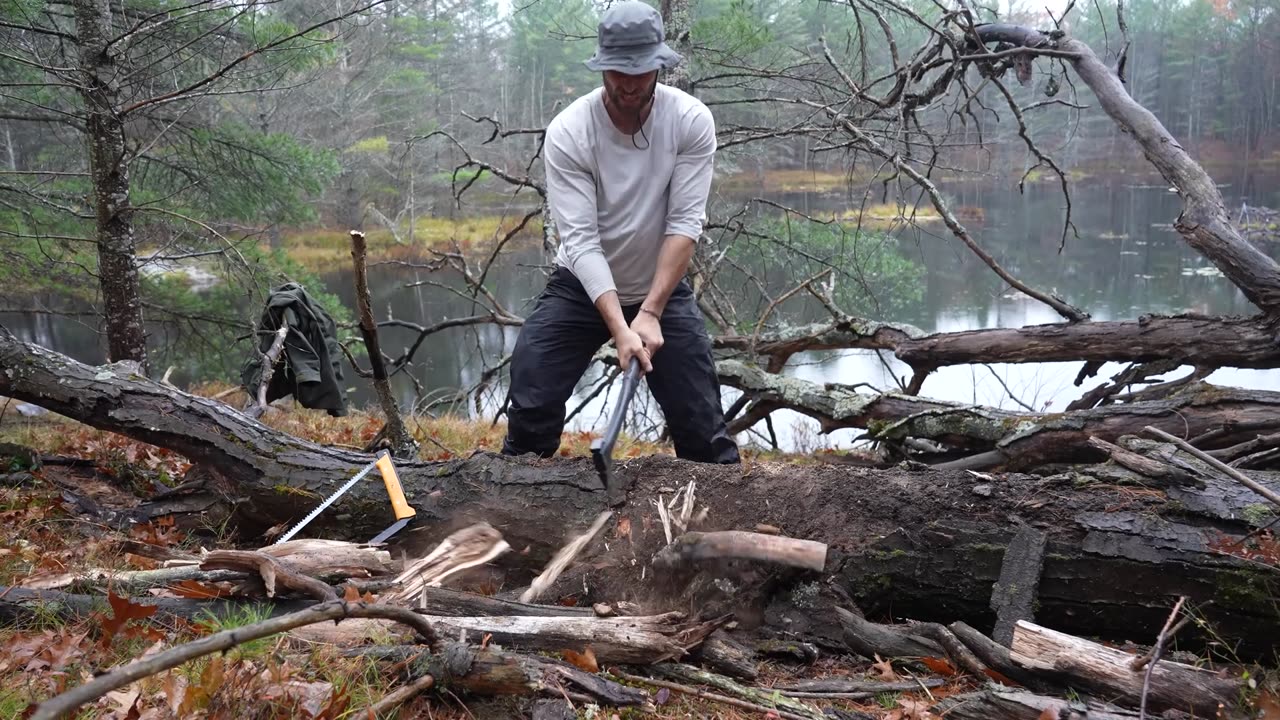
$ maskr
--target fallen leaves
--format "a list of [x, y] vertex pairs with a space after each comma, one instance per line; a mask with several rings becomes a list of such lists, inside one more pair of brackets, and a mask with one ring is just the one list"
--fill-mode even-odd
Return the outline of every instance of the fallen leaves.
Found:
[[902, 697], [898, 699], [899, 708], [892, 711], [886, 716], [885, 720], [937, 720], [937, 716], [929, 712], [930, 703], [909, 697]]
[[934, 673], [948, 677], [952, 677], [956, 675], [957, 671], [950, 661], [944, 658], [928, 657], [922, 657], [919, 661]]
[[[109, 618], [99, 613], [94, 613], [101, 623], [100, 646], [105, 649], [109, 646], [117, 634], [121, 634], [131, 620], [148, 618], [157, 612], [157, 606], [134, 603], [128, 598], [119, 596], [109, 590], [107, 598], [113, 613]], [[140, 628], [130, 628], [126, 634], [132, 636], [158, 634], [158, 631], [150, 631]], [[159, 638], [151, 637], [153, 641]]]
[[871, 665], [871, 669], [875, 677], [880, 680], [887, 682], [895, 682], [900, 679], [898, 674], [894, 671], [890, 660], [882, 659], [877, 653], [875, 656], [875, 662]]
[[599, 672], [599, 668], [595, 654], [590, 646], [586, 646], [583, 652], [579, 653], [568, 649], [563, 650], [562, 654], [565, 660], [571, 664], [586, 672], [593, 673]]
[[129, 534], [130, 538], [148, 544], [163, 547], [174, 547], [185, 540], [185, 534], [175, 526], [175, 522], [172, 516], [164, 516], [148, 522], [136, 524], [130, 528]]
[[232, 594], [230, 589], [216, 584], [206, 583], [194, 580], [183, 580], [166, 587], [171, 592], [181, 598], [202, 599], [214, 599], [228, 596]]

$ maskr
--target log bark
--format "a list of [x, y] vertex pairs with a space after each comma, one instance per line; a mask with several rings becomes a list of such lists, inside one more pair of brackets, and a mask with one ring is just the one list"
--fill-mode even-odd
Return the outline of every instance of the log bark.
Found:
[[976, 693], [968, 693], [947, 698], [929, 709], [936, 715], [954, 720], [1039, 720], [1050, 716], [1056, 720], [1138, 720], [1139, 713], [1100, 702], [1074, 703], [1060, 698], [1035, 695], [1029, 692], [993, 686]]
[[438, 679], [441, 688], [447, 679], [453, 686], [478, 695], [519, 695], [542, 694], [563, 698], [565, 691], [586, 697], [589, 701], [618, 706], [649, 705], [649, 694], [639, 689], [620, 685], [598, 674], [589, 673], [567, 663], [543, 656], [530, 656], [506, 652], [490, 646], [482, 649], [460, 643], [446, 643], [444, 650], [438, 654], [423, 655], [421, 646], [379, 646], [348, 650], [344, 654], [350, 657], [365, 657], [402, 666], [414, 676], [432, 675]]
[[[1092, 436], [1114, 443], [1121, 436], [1139, 434], [1148, 424], [1172, 433], [1196, 435], [1223, 427], [1264, 421], [1280, 410], [1280, 393], [1222, 387], [1202, 382], [1188, 384], [1164, 398], [1060, 413], [1025, 413], [922, 398], [898, 393], [865, 394], [837, 384], [819, 384], [797, 378], [778, 376], [736, 361], [723, 361], [717, 365], [721, 383], [750, 393], [764, 410], [788, 408], [818, 420], [824, 433], [843, 428], [868, 428], [875, 439], [893, 441], [915, 438], [930, 439], [971, 452], [983, 452], [980, 461], [962, 460], [955, 467], [973, 469], [996, 467], [1021, 471], [1048, 463], [1098, 461], [1108, 456], [1088, 443]], [[1214, 441], [1224, 445], [1253, 436], [1235, 433]], [[734, 432], [745, 429], [743, 422], [730, 427]], [[753, 417], [754, 422], [763, 417], [763, 410]]]
[[[1011, 657], [1015, 663], [1034, 671], [1062, 680], [1064, 684], [1079, 685], [1131, 706], [1138, 706], [1143, 696], [1144, 673], [1131, 668], [1134, 655], [1084, 639], [1025, 622], [1019, 622], [1015, 628]], [[1244, 680], [1202, 668], [1165, 660], [1153, 668], [1146, 706], [1157, 712], [1166, 709], [1189, 711], [1208, 717], [1215, 717], [1220, 707], [1231, 707], [1238, 700]]]
[[718, 336], [713, 340], [717, 350], [746, 353], [768, 358], [772, 365], [780, 366], [798, 352], [846, 349], [887, 350], [914, 369], [978, 363], [1089, 362], [1148, 362], [1167, 358], [1189, 366], [1270, 368], [1280, 364], [1280, 347], [1273, 342], [1277, 329], [1274, 321], [1265, 317], [1239, 319], [1186, 315], [1145, 315], [1136, 321], [1086, 321], [927, 334], [914, 326], [846, 316], [832, 322], [794, 327], [761, 335], [753, 345], [749, 336]]
[[[486, 617], [427, 617], [443, 636], [456, 638], [464, 636], [476, 643], [483, 638], [504, 648], [532, 651], [558, 652], [566, 649], [581, 653], [589, 646], [600, 663], [647, 664], [682, 658], [717, 627], [716, 623], [683, 623], [677, 613], [663, 616], [610, 618], [492, 616]], [[315, 626], [294, 631], [293, 635], [307, 640], [349, 647], [387, 638], [394, 629], [391, 623], [375, 620], [345, 623], [335, 626]]]
[[[1220, 544], [1248, 533], [1260, 496], [1228, 479], [1205, 477], [1205, 487], [1172, 487], [1142, 495], [1111, 485], [1077, 487], [1078, 473], [1046, 477], [1008, 473], [988, 482], [964, 472], [754, 463], [751, 467], [698, 465], [661, 456], [621, 462], [615, 470], [631, 496], [603, 533], [607, 541], [594, 543], [546, 596], [557, 601], [642, 604], [647, 614], [690, 605], [654, 586], [654, 569], [645, 561], [667, 545], [650, 499], [697, 476], [700, 502], [711, 510], [701, 531], [744, 530], [766, 523], [829, 547], [825, 573], [851, 594], [870, 619], [891, 610], [894, 616], [948, 623], [960, 619], [987, 633], [995, 620], [988, 603], [1018, 519], [1049, 534], [1037, 600], [1037, 621], [1068, 632], [1119, 639], [1157, 635], [1173, 599], [1182, 595], [1205, 609], [1209, 623], [1224, 637], [1239, 640], [1241, 657], [1260, 657], [1280, 641], [1280, 613], [1274, 604], [1280, 572], [1219, 553]], [[190, 482], [205, 478], [211, 503], [222, 503], [245, 534], [296, 520], [371, 458], [281, 435], [221, 403], [192, 396], [109, 365], [95, 369], [0, 334], [0, 393], [45, 406], [75, 419], [186, 454], [195, 464]], [[407, 495], [419, 514], [415, 529], [397, 536], [395, 552], [420, 557], [454, 530], [484, 520], [500, 532], [513, 549], [493, 562], [506, 587], [524, 587], [566, 540], [565, 528], [582, 528], [609, 505], [589, 458], [541, 460], [480, 454], [447, 462], [397, 464]], [[1216, 429], [1229, 416], [1264, 415], [1268, 394], [1220, 391], [1164, 408], [1142, 423], [1177, 422], [1176, 434]], [[385, 491], [379, 484], [359, 484], [307, 529], [316, 536], [359, 541], [386, 526]], [[1076, 437], [1099, 428], [1112, 436], [1128, 429], [1133, 417], [1116, 428], [1104, 421], [1073, 430], [1064, 424], [1056, 437]], [[725, 603], [734, 613], [745, 599], [707, 586], [698, 599]], [[836, 620], [797, 605], [794, 629]], [[1197, 417], [1197, 403], [1217, 411], [1215, 424]], [[1205, 637], [1189, 627], [1179, 642], [1203, 642]], [[1274, 488], [1275, 475], [1253, 471], [1253, 478]], [[975, 494], [977, 484], [989, 485], [989, 494]]]

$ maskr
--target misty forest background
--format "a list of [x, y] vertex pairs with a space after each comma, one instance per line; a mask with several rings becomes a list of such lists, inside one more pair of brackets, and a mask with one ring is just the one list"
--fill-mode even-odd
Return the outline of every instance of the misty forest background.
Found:
[[[148, 373], [182, 385], [237, 382], [267, 291], [288, 279], [302, 282], [336, 318], [354, 359], [368, 366], [356, 327], [348, 230], [370, 235], [370, 288], [403, 408], [489, 417], [503, 404], [501, 365], [543, 281], [554, 239], [543, 234], [538, 131], [567, 103], [600, 82], [581, 62], [591, 54], [600, 4], [584, 0], [284, 0], [176, 3], [166, 0], [0, 0], [0, 323], [22, 337], [90, 363], [112, 360], [104, 283], [121, 272], [103, 261], [124, 254], [136, 263]], [[780, 294], [825, 269], [833, 300], [847, 313], [942, 331], [1055, 321], [1052, 311], [1015, 294], [960, 246], [913, 189], [886, 180], [884, 163], [799, 128], [794, 109], [766, 98], [803, 96], [821, 74], [823, 41], [841, 64], [891, 68], [893, 48], [855, 21], [856, 5], [815, 0], [667, 0], [663, 9], [687, 58], [688, 87], [716, 112], [721, 148], [701, 263], [724, 262], [712, 332], [751, 332], [768, 308], [770, 326], [810, 321], [825, 312], [817, 299], [797, 297], [770, 309]], [[1027, 128], [1070, 180], [1075, 230], [1063, 238], [1063, 190], [1022, 142], [997, 90], [970, 76], [979, 106], [966, 115], [920, 113], [945, 137], [931, 173], [953, 208], [1010, 271], [1103, 319], [1129, 319], [1147, 312], [1246, 313], [1243, 296], [1172, 231], [1178, 200], [1085, 88], [1052, 62], [1038, 62], [1030, 83], [1006, 83], [1024, 109]], [[1214, 176], [1233, 211], [1276, 204], [1280, 157], [1280, 0], [1139, 0], [1127, 3], [1127, 87]], [[946, 368], [928, 381], [926, 395], [1003, 406], [1059, 407], [1084, 390], [1070, 385], [1079, 363]], [[785, 372], [816, 379], [890, 389], [902, 373], [890, 357], [859, 350], [799, 354]], [[1113, 63], [1123, 48], [1114, 0], [1096, 0], [1075, 7], [1061, 25]], [[127, 173], [127, 230], [95, 219], [104, 179], [91, 174], [94, 152], [115, 153]], [[978, 16], [1049, 28], [1056, 22], [1034, 1], [977, 9]], [[850, 442], [851, 430], [822, 439], [796, 416], [778, 426], [792, 449]], [[1277, 388], [1271, 372], [1223, 369], [1226, 384]], [[900, 5], [926, 18], [942, 15], [947, 3], [905, 0]], [[607, 395], [600, 395], [574, 420], [581, 428], [597, 423]], [[372, 404], [368, 383], [347, 371], [355, 404]], [[898, 37], [903, 48], [920, 46], [920, 25], [903, 24]], [[587, 397], [606, 368], [584, 377], [579, 397]], [[100, 145], [104, 127], [124, 139], [117, 149]], [[93, 85], [82, 72], [86, 57], [100, 58]], [[421, 328], [470, 318], [428, 336]]]

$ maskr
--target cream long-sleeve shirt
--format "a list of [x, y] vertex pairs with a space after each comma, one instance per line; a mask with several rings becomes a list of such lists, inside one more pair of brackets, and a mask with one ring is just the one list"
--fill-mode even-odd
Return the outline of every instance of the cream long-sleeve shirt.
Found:
[[545, 132], [544, 156], [549, 204], [560, 241], [556, 262], [577, 276], [592, 301], [609, 290], [616, 290], [623, 306], [643, 302], [651, 286], [661, 245], [667, 235], [680, 235], [699, 240], [706, 217], [705, 209], [712, 178], [716, 143], [714, 119], [709, 109], [694, 97], [675, 88], [658, 83], [652, 109], [641, 134], [625, 135], [614, 126], [603, 104], [601, 87], [577, 99], [554, 118]]

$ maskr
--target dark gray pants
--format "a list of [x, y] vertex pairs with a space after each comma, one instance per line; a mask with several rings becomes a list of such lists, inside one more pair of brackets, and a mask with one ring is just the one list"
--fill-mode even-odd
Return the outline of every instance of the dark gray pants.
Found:
[[[512, 455], [531, 453], [550, 458], [558, 450], [565, 421], [566, 405], [596, 351], [612, 338], [603, 320], [578, 279], [564, 267], [557, 268], [520, 332], [512, 357], [508, 430], [502, 453]], [[727, 434], [708, 333], [688, 281], [682, 280], [673, 292], [659, 320], [665, 343], [652, 360], [653, 370], [645, 379], [666, 420], [678, 458], [710, 463], [739, 463], [737, 444]], [[623, 306], [624, 317], [630, 324], [640, 307]]]

